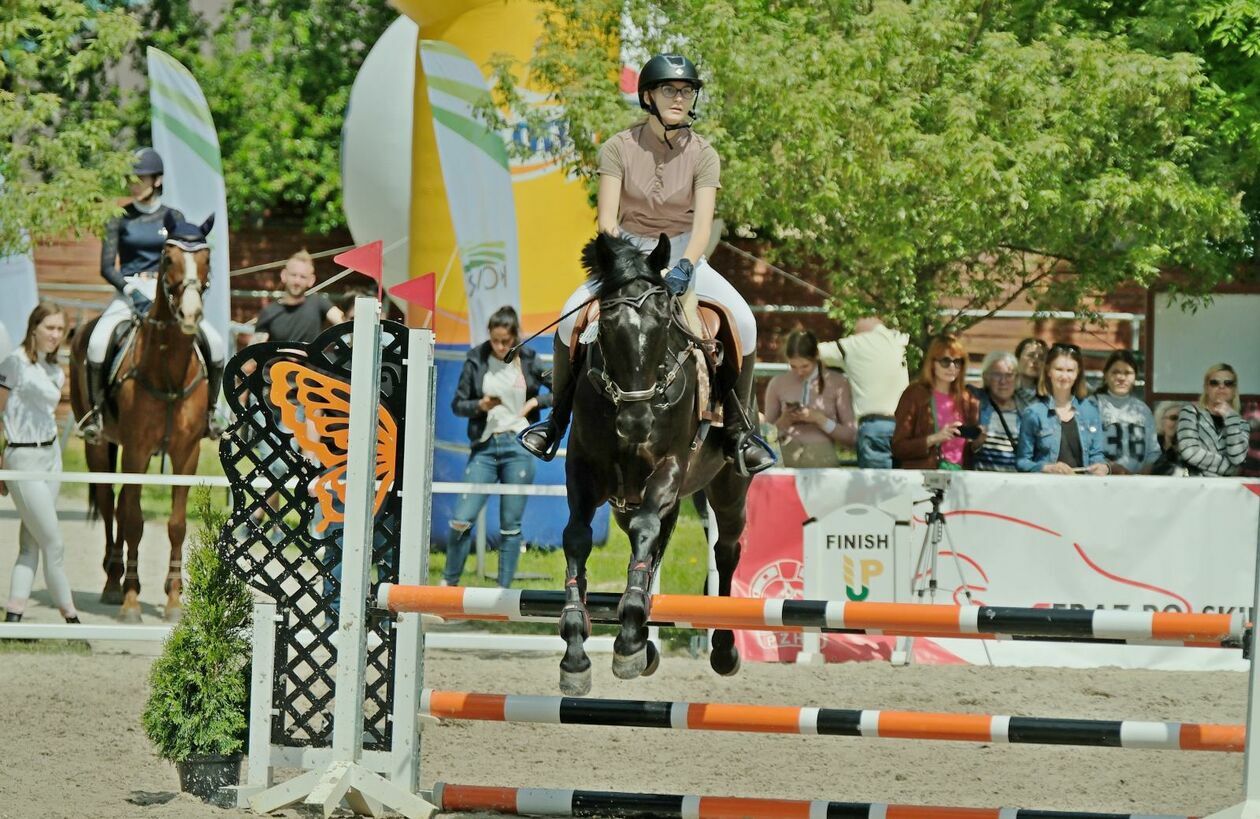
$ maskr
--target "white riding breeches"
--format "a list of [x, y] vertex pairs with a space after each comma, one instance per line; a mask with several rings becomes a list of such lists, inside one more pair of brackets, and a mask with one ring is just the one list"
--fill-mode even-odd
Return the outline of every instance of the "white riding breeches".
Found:
[[[116, 293], [98, 320], [89, 339], [87, 347], [88, 360], [92, 363], [103, 364], [113, 332], [120, 323], [129, 319], [133, 312], [132, 301], [126, 296]], [[213, 363], [222, 363], [226, 356], [226, 346], [223, 338], [214, 326], [203, 320], [200, 327], [206, 338]], [[141, 277], [133, 277], [128, 280], [129, 287], [140, 292], [151, 301], [155, 299], [157, 282], [155, 278]]]
[[[731, 284], [702, 257], [695, 267], [691, 285], [699, 297], [716, 302], [726, 308], [731, 314], [741, 341], [741, 355], [746, 356], [756, 351], [756, 323], [754, 315], [745, 300]], [[593, 295], [585, 281], [567, 300], [561, 314], [569, 313]], [[562, 344], [567, 347], [577, 321], [575, 314], [562, 320], [558, 326], [557, 334]], [[671, 239], [671, 267], [680, 259], [686, 247], [688, 234]], [[656, 245], [656, 240], [639, 237], [623, 232], [622, 237], [635, 243], [644, 252], [649, 254]]]
[[64, 546], [56, 511], [56, 501], [60, 486], [61, 456], [59, 444], [44, 447], [6, 448], [3, 465], [8, 469], [47, 473], [45, 480], [9, 481], [7, 486], [21, 519], [18, 558], [12, 573], [8, 599], [10, 610], [21, 611], [30, 595], [41, 555], [43, 559], [45, 582], [53, 603], [67, 616], [75, 612], [70, 586], [64, 570]]

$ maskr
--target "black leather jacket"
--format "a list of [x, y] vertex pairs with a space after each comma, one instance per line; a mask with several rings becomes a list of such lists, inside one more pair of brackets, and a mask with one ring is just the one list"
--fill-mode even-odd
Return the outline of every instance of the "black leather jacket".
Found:
[[[492, 354], [490, 345], [488, 341], [468, 351], [451, 408], [455, 415], [469, 418], [467, 430], [469, 440], [476, 446], [484, 432], [487, 414], [479, 408], [478, 403], [482, 397], [482, 383], [489, 366], [488, 361]], [[538, 407], [526, 416], [531, 423], [539, 421], [539, 409], [552, 406], [553, 397], [551, 393], [551, 371], [542, 369], [535, 351], [528, 347], [520, 347], [517, 357], [526, 381], [526, 399], [538, 398]], [[545, 386], [549, 392], [540, 395], [540, 388]]]

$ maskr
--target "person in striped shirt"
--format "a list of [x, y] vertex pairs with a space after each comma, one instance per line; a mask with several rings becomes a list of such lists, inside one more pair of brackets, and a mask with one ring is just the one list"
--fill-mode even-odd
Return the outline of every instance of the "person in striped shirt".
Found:
[[1015, 450], [1019, 435], [1019, 414], [1022, 409], [1016, 395], [1016, 384], [1018, 376], [1018, 362], [1015, 356], [1005, 351], [993, 351], [985, 356], [981, 369], [983, 388], [967, 387], [980, 402], [979, 424], [983, 431], [972, 460], [972, 470], [1016, 472]]
[[1237, 373], [1228, 363], [1218, 363], [1208, 368], [1204, 378], [1203, 392], [1198, 402], [1185, 405], [1181, 411], [1177, 427], [1177, 448], [1183, 463], [1192, 476], [1227, 476], [1237, 474], [1247, 454], [1250, 429], [1248, 422], [1241, 416]]

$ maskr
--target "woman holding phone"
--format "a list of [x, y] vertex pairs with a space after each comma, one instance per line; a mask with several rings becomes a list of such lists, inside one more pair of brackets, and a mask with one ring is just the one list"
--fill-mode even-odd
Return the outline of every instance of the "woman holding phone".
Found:
[[765, 396], [765, 420], [778, 428], [784, 465], [791, 468], [829, 468], [841, 466], [836, 444], [853, 447], [856, 441], [856, 429], [848, 380], [842, 374], [825, 368], [819, 359], [817, 338], [808, 330], [797, 330], [787, 337], [784, 349], [790, 371], [776, 376], [768, 384]]
[[908, 385], [902, 395], [895, 413], [895, 427], [892, 442], [892, 455], [901, 469], [968, 469], [975, 451], [984, 441], [979, 425], [979, 402], [965, 387], [967, 355], [960, 339], [951, 333], [934, 336], [928, 347], [918, 379]]
[[1067, 475], [1078, 473], [1106, 475], [1112, 471], [1104, 458], [1104, 434], [1097, 404], [1089, 400], [1080, 348], [1075, 345], [1055, 344], [1047, 355], [1038, 389], [1039, 402], [1030, 406], [1021, 414], [1018, 446], [1016, 452], [1016, 465], [1019, 471]]

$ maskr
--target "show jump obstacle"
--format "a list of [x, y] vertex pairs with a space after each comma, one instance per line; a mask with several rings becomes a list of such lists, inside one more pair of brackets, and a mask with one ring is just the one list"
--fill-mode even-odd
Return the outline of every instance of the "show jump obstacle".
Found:
[[[428, 569], [434, 382], [432, 333], [382, 321], [375, 299], [358, 299], [353, 334], [335, 327], [306, 348], [269, 344], [247, 348], [228, 365], [228, 394], [239, 419], [221, 446], [226, 472], [233, 480], [234, 510], [219, 545], [241, 575], [271, 600], [256, 604], [248, 777], [239, 802], [263, 813], [301, 802], [322, 806], [326, 817], [343, 801], [359, 813], [377, 815], [384, 806], [415, 818], [438, 811], [481, 811], [554, 816], [801, 817], [995, 817], [1121, 817], [1127, 814], [953, 808], [436, 784], [420, 791], [420, 717], [663, 728], [1200, 751], [1240, 752], [1255, 733], [1260, 678], [1253, 660], [1245, 726], [855, 710], [851, 709], [543, 697], [423, 690], [423, 618], [555, 621], [563, 604], [563, 593], [421, 586]], [[1241, 615], [1088, 611], [820, 601], [752, 600], [656, 595], [651, 608], [654, 624], [687, 627], [1156, 644], [1249, 648], [1254, 634]], [[1260, 817], [1260, 752], [1245, 746], [1244, 801], [1211, 817]], [[615, 622], [618, 595], [590, 594], [589, 609], [594, 622]], [[276, 786], [273, 769], [300, 768], [307, 772]], [[281, 474], [270, 492], [251, 485], [266, 474]], [[279, 493], [282, 509], [268, 518], [267, 496]], [[282, 488], [291, 474], [304, 492]]]

